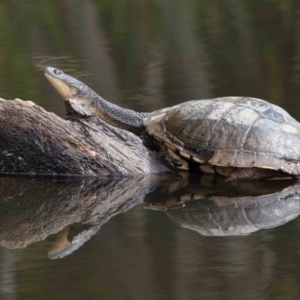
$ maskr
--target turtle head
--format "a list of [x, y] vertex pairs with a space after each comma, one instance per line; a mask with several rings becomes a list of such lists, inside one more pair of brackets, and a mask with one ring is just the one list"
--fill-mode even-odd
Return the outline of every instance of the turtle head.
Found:
[[45, 70], [45, 75], [48, 80], [54, 88], [61, 96], [64, 100], [66, 100], [72, 98], [81, 97], [89, 93], [90, 89], [89, 87], [82, 83], [82, 82], [71, 76], [66, 74], [62, 71], [56, 68], [51, 67], [47, 67]]
[[45, 76], [58, 93], [66, 100], [71, 99], [75, 99], [88, 105], [97, 116], [104, 121], [113, 126], [135, 133], [136, 135], [140, 135], [144, 129], [143, 117], [147, 115], [144, 113], [138, 113], [132, 110], [122, 108], [105, 100], [86, 85], [72, 76], [66, 74], [60, 70], [52, 67], [47, 67], [45, 71]]

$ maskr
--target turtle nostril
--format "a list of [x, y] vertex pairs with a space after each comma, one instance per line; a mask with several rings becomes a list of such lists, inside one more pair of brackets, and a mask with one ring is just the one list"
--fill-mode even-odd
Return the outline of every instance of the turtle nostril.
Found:
[[61, 75], [62, 73], [63, 72], [57, 69], [54, 69], [53, 72], [55, 75]]

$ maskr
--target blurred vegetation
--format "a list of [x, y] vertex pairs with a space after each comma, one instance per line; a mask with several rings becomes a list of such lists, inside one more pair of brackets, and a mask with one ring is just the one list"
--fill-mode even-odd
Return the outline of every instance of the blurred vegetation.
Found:
[[47, 65], [57, 66], [83, 80], [103, 96], [123, 105], [143, 110], [151, 110], [192, 99], [230, 95], [244, 95], [262, 98], [289, 108], [299, 105], [295, 102], [297, 98], [300, 56], [300, 6], [296, 0], [228, 0], [220, 1], [200, 0], [164, 0], [92, 0], [88, 1], [54, 0], [32, 0], [14, 1], [0, 1], [0, 92], [2, 97], [30, 99], [46, 106], [56, 97], [47, 85], [42, 75], [43, 68]]

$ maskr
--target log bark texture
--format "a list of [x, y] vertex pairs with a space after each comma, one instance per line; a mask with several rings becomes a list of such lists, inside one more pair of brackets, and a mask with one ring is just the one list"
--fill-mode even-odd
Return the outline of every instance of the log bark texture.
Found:
[[171, 168], [164, 161], [153, 152], [145, 147], [139, 137], [131, 133], [109, 125], [95, 116], [88, 106], [78, 103], [72, 99], [65, 101], [67, 112], [67, 118], [63, 119], [53, 113], [48, 112], [39, 106], [30, 101], [23, 101], [19, 99], [11, 100], [0, 99], [0, 174], [54, 175], [71, 174], [97, 176], [147, 174], [171, 171]]

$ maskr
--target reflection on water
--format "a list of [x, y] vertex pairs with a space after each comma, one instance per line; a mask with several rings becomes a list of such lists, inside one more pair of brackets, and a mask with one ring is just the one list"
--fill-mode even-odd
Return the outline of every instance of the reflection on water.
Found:
[[25, 180], [5, 178], [1, 178], [2, 201], [0, 205], [0, 245], [10, 249], [23, 248], [37, 241], [46, 239], [50, 234], [57, 234], [48, 252], [50, 259], [61, 258], [74, 252], [86, 242], [111, 218], [119, 213], [123, 213], [144, 200], [146, 201], [146, 208], [163, 211], [185, 228], [194, 230], [203, 235], [221, 236], [225, 235], [245, 235], [263, 229], [280, 226], [297, 217], [300, 212], [300, 183], [291, 180], [279, 181], [274, 186], [274, 181], [260, 182], [231, 183], [223, 182], [215, 185], [211, 180], [203, 184], [199, 178], [193, 183], [189, 183], [189, 176], [186, 172], [176, 175], [160, 175], [132, 178], [80, 180], [62, 180], [50, 181], [29, 179]]
[[100, 227], [116, 214], [124, 212], [143, 200], [145, 194], [163, 182], [161, 178], [154, 176], [146, 176], [148, 177], [109, 179], [79, 180], [59, 180], [55, 182], [43, 180], [35, 180], [29, 179], [25, 180], [6, 178], [1, 178], [0, 229], [0, 245], [10, 249], [23, 248], [34, 242], [45, 239], [50, 234], [58, 233], [57, 237], [49, 250], [49, 258], [58, 258], [70, 254], [87, 241], [98, 231]]
[[246, 235], [261, 229], [276, 227], [294, 219], [300, 214], [300, 183], [296, 182], [292, 183], [288, 181], [280, 181], [274, 184], [274, 180], [265, 182], [250, 182], [235, 184], [206, 185], [196, 184], [190, 185], [176, 192], [168, 197], [152, 201], [148, 201], [147, 207], [156, 210], [164, 211], [175, 221], [179, 223], [184, 227], [198, 232], [203, 235], [214, 236]]
[[[182, 299], [186, 296], [193, 298], [200, 292], [208, 299], [224, 299], [230, 294], [232, 299], [240, 299], [241, 293], [247, 293], [247, 299], [265, 299], [265, 295], [280, 290], [281, 295], [287, 295], [285, 283], [277, 282], [286, 276], [290, 277], [288, 286], [296, 296], [300, 293], [299, 286], [292, 283], [298, 278], [298, 269], [293, 267], [298, 258], [300, 244], [295, 237], [300, 233], [299, 220], [283, 225], [296, 218], [300, 212], [300, 183], [291, 180], [233, 184], [224, 182], [215, 183], [212, 175], [199, 178], [182, 173], [170, 176], [150, 176], [134, 178], [58, 180], [20, 179], [2, 178], [0, 182], [1, 193], [0, 214], [0, 243], [3, 247], [0, 256], [1, 271], [0, 282], [0, 294], [11, 299], [54, 299], [74, 299], [75, 295], [81, 299], [105, 297], [105, 299], [124, 299], [124, 295], [128, 295], [128, 299]], [[170, 216], [174, 223], [162, 211]], [[287, 299], [298, 299], [294, 296]]]

